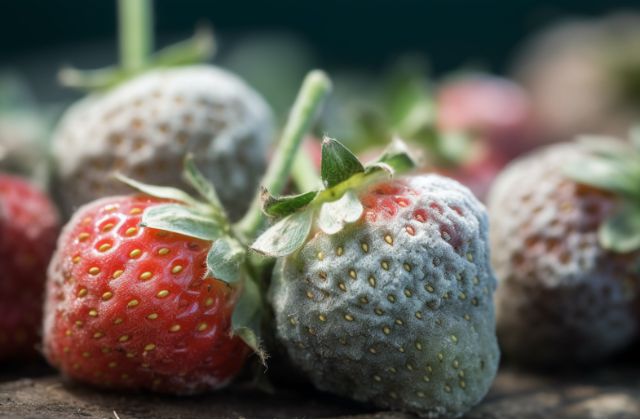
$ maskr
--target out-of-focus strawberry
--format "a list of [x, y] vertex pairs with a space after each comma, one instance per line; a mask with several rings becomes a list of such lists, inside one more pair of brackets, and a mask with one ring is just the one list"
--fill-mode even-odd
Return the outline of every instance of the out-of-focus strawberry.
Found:
[[46, 269], [54, 249], [59, 225], [57, 212], [49, 199], [45, 194], [22, 178], [0, 174], [0, 337], [0, 360], [11, 358], [30, 358], [36, 355], [36, 344], [39, 340]]

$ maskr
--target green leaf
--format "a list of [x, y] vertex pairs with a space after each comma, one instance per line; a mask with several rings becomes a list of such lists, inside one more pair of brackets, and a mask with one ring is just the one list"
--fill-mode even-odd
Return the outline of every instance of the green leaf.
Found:
[[638, 183], [633, 173], [633, 163], [626, 164], [618, 159], [601, 156], [591, 156], [566, 163], [564, 170], [566, 175], [578, 182], [611, 192], [621, 194], [626, 196], [631, 195], [636, 195], [638, 192]]
[[237, 283], [240, 279], [241, 265], [244, 261], [246, 256], [246, 252], [243, 246], [235, 240], [229, 237], [223, 237], [215, 240], [207, 256], [207, 269], [210, 275], [226, 283]]
[[273, 197], [265, 188], [263, 191], [263, 211], [270, 216], [279, 217], [283, 217], [295, 212], [309, 204], [318, 194], [318, 191], [312, 191], [297, 195], [277, 197]]
[[603, 247], [612, 251], [622, 253], [626, 253], [640, 249], [640, 208], [636, 205], [629, 203], [624, 203], [618, 212], [609, 218], [601, 225], [598, 233], [600, 242]]
[[330, 235], [339, 232], [346, 224], [356, 222], [360, 217], [364, 209], [363, 205], [353, 191], [349, 190], [338, 200], [331, 202], [324, 203], [320, 209], [317, 223], [319, 228], [324, 232]]
[[182, 205], [176, 204], [168, 204], [150, 207], [144, 212], [141, 224], [143, 226], [176, 233], [205, 240], [215, 240], [225, 235], [225, 229], [214, 219]]
[[119, 173], [114, 175], [118, 180], [139, 191], [145, 194], [153, 197], [178, 201], [182, 202], [186, 204], [197, 205], [197, 203], [193, 198], [183, 191], [173, 187], [155, 186], [139, 182]]
[[383, 152], [381, 156], [376, 161], [376, 163], [383, 163], [391, 167], [394, 172], [402, 172], [409, 171], [415, 168], [416, 164], [413, 158], [411, 157], [410, 152], [406, 144], [398, 138], [394, 138], [387, 148]]
[[364, 168], [362, 164], [352, 152], [339, 142], [337, 140], [325, 137], [322, 144], [321, 176], [325, 186], [330, 188], [348, 179], [358, 173], [364, 172]]
[[251, 245], [251, 249], [261, 254], [273, 257], [280, 257], [288, 255], [294, 252], [303, 245], [311, 230], [313, 213], [312, 208], [305, 211], [294, 213], [286, 217], [268, 229]]
[[224, 214], [223, 207], [212, 183], [207, 180], [197, 167], [194, 160], [193, 155], [189, 154], [185, 157], [183, 176], [188, 183], [209, 203], [213, 206], [215, 210], [223, 214]]
[[264, 365], [267, 357], [267, 355], [261, 345], [260, 333], [261, 331], [261, 322], [263, 311], [263, 305], [260, 290], [256, 283], [251, 278], [247, 277], [244, 282], [242, 291], [232, 315], [232, 329], [233, 335], [240, 337], [260, 358]]

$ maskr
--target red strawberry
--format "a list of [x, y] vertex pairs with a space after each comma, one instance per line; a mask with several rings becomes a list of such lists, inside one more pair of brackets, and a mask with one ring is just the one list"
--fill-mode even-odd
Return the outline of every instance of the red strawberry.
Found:
[[38, 340], [38, 332], [41, 320], [42, 294], [44, 287], [47, 265], [54, 249], [56, 236], [58, 229], [58, 215], [53, 205], [45, 194], [23, 179], [14, 176], [0, 175], [0, 267], [2, 267], [2, 277], [0, 281], [0, 360], [11, 357], [22, 356], [30, 357], [36, 354], [35, 345]]
[[141, 196], [122, 196], [102, 199], [82, 207], [64, 229], [50, 267], [44, 335], [45, 353], [50, 362], [74, 379], [105, 387], [152, 390], [180, 394], [190, 394], [224, 386], [241, 368], [250, 349], [239, 339], [230, 335], [231, 316], [240, 291], [208, 275], [206, 260], [212, 242], [141, 226], [142, 212], [167, 201]]

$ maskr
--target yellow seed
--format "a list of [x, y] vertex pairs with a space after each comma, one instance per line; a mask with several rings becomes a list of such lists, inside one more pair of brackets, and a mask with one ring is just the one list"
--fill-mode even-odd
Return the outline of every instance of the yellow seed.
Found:
[[427, 291], [431, 293], [432, 293], [436, 290], [432, 287], [434, 286], [428, 285], [427, 284], [426, 289]]
[[396, 319], [395, 322], [396, 324], [401, 326], [402, 325], [405, 323], [400, 319]]
[[105, 225], [102, 230], [104, 231], [102, 232], [107, 232], [111, 230], [114, 226], [114, 224], [113, 223], [109, 223]]
[[364, 252], [367, 253], [369, 249], [368, 244], [363, 242], [362, 244], [361, 242], [361, 247]]
[[409, 362], [408, 364], [407, 362], [406, 367], [409, 371], [413, 371], [413, 367]]
[[383, 261], [382, 260], [381, 265], [384, 270], [388, 270], [389, 269], [389, 265], [387, 261]]
[[102, 353], [107, 354], [111, 352], [111, 349], [107, 347], [102, 347], [101, 350]]
[[415, 314], [416, 318], [418, 319], [422, 319], [422, 312], [418, 311]]
[[461, 380], [459, 383], [460, 387], [463, 389], [467, 388], [466, 387], [466, 385], [465, 381]]
[[112, 363], [111, 361], [108, 365], [109, 368], [115, 368], [117, 365], [117, 363], [112, 361]]
[[88, 273], [92, 275], [96, 275], [100, 273], [100, 269], [99, 268], [94, 266], [95, 267], [91, 267], [88, 271]]
[[368, 279], [369, 285], [370, 283], [371, 287], [374, 287], [375, 289], [376, 285], [376, 278], [374, 276], [370, 276]]
[[459, 295], [459, 299], [461, 300], [465, 300], [467, 296], [466, 295], [464, 292], [461, 292]]
[[365, 304], [367, 304], [369, 302], [367, 297], [365, 296], [364, 296], [359, 299], [360, 303]]
[[396, 301], [396, 297], [392, 294], [389, 294], [387, 297], [389, 301], [389, 302], [394, 303]]
[[142, 213], [142, 210], [141, 209], [136, 207], [137, 208], [133, 208], [130, 212], [131, 215], [136, 215]]
[[342, 256], [344, 251], [343, 246], [342, 248], [341, 246], [336, 249], [336, 253], [338, 256]]
[[459, 367], [459, 362], [456, 360], [454, 360], [452, 364], [452, 366], [456, 369], [460, 368]]
[[139, 302], [137, 299], [133, 299], [129, 301], [127, 305], [130, 309], [131, 308], [138, 306]]
[[422, 344], [420, 342], [416, 342], [415, 345], [416, 349], [418, 350], [422, 350]]
[[134, 249], [129, 253], [129, 257], [132, 258], [138, 258], [142, 253], [143, 252], [139, 249]]
[[383, 329], [384, 334], [386, 335], [390, 334], [391, 330], [388, 326], [384, 326]]
[[81, 258], [79, 255], [77, 255], [73, 257], [72, 260], [73, 263], [76, 264], [79, 262], [80, 262]]
[[197, 328], [198, 331], [204, 331], [208, 326], [208, 324], [204, 322], [203, 322], [199, 324]]
[[169, 291], [167, 290], [163, 290], [159, 292], [158, 292], [156, 296], [159, 298], [163, 298], [168, 296], [169, 295]]
[[466, 256], [468, 261], [472, 262], [473, 260], [474, 259], [472, 254], [470, 253], [469, 252]]
[[205, 306], [211, 306], [213, 303], [213, 299], [212, 297], [208, 297], [205, 301]]
[[430, 382], [430, 377], [426, 375], [424, 377], [423, 375], [423, 380], [426, 382]]
[[154, 320], [158, 318], [158, 314], [156, 313], [152, 313], [147, 316], [147, 319]]
[[151, 272], [147, 271], [140, 274], [139, 279], [145, 281], [150, 279], [153, 275]]
[[111, 249], [112, 245], [109, 243], [105, 243], [101, 245], [100, 245], [98, 249], [101, 252], [105, 252]]
[[354, 319], [355, 318], [351, 315], [349, 314], [345, 314], [347, 315], [344, 315], [344, 319], [348, 321], [353, 321]]
[[470, 320], [470, 315], [468, 314], [464, 314], [464, 319], [468, 321]]
[[437, 356], [437, 357], [439, 361], [443, 361], [444, 357], [442, 353], [438, 353]]
[[377, 352], [375, 348], [371, 347], [370, 349], [369, 347], [369, 352], [373, 354], [376, 354]]
[[115, 211], [118, 207], [117, 205], [113, 204], [103, 207], [105, 212], [110, 212]]
[[129, 336], [127, 335], [123, 335], [119, 337], [119, 342], [125, 342], [129, 340]]
[[384, 311], [382, 309], [378, 308], [377, 308], [374, 310], [377, 315], [383, 315], [384, 313]]
[[125, 235], [127, 236], [131, 236], [135, 234], [137, 232], [137, 228], [135, 227], [130, 227], [125, 231]]
[[127, 358], [131, 358], [135, 357], [135, 354], [131, 352], [127, 352], [126, 355]]
[[116, 325], [118, 325], [122, 323], [123, 321], [123, 319], [121, 318], [117, 318], [112, 322]]
[[87, 225], [91, 223], [92, 219], [89, 217], [87, 217], [82, 220], [82, 224]]
[[112, 298], [113, 294], [112, 292], [108, 291], [102, 294], [102, 300], [104, 300], [106, 301]]
[[83, 322], [79, 320], [77, 320], [76, 322], [75, 320], [75, 324], [77, 327], [81, 327], [83, 324]]
[[182, 327], [178, 324], [175, 324], [171, 326], [169, 330], [171, 332], [176, 332], [180, 330], [181, 328]]
[[312, 292], [311, 291], [307, 291], [306, 294], [307, 298], [312, 299], [313, 299], [314, 296]]
[[112, 278], [115, 279], [116, 279], [121, 276], [124, 272], [123, 270], [117, 270], [113, 273]]
[[355, 270], [351, 269], [350, 271], [349, 269], [349, 275], [352, 279], [356, 279], [357, 278], [357, 274]]
[[321, 313], [318, 317], [320, 321], [325, 322], [326, 320], [326, 316], [322, 314]]
[[444, 388], [447, 393], [451, 393], [451, 387], [449, 385], [445, 385], [445, 387]]
[[321, 261], [324, 259], [324, 255], [323, 252], [319, 251], [317, 254], [317, 259]]
[[458, 339], [456, 335], [451, 335], [451, 338], [454, 343], [457, 343], [458, 341]]
[[384, 238], [385, 242], [386, 242], [391, 245], [393, 245], [393, 237], [390, 235], [388, 234], [384, 236]]
[[102, 337], [104, 334], [100, 332], [96, 332], [95, 334], [94, 332], [93, 338], [97, 339]]
[[78, 236], [78, 240], [80, 241], [84, 241], [90, 237], [89, 233], [83, 232]]
[[374, 375], [373, 378], [376, 382], [381, 382], [382, 378], [380, 376], [376, 375]]
[[152, 343], [148, 344], [144, 347], [145, 352], [146, 351], [151, 351], [155, 349], [156, 347], [156, 345]]
[[421, 398], [425, 397], [425, 396], [424, 392], [420, 391], [419, 390], [416, 394], [417, 396]]
[[479, 280], [477, 276], [476, 275], [473, 279], [473, 284], [477, 285], [478, 283], [479, 285]]
[[396, 373], [397, 372], [396, 368], [392, 367], [389, 367], [387, 370], [392, 373]]
[[96, 317], [98, 316], [98, 312], [94, 309], [91, 309], [88, 314], [90, 314], [88, 315], [92, 317]]
[[339, 282], [338, 285], [338, 287], [343, 291], [347, 291], [346, 286], [343, 282]]
[[176, 265], [172, 268], [171, 272], [174, 274], [177, 274], [181, 272], [183, 268], [181, 265]]
[[406, 297], [411, 297], [412, 295], [412, 294], [411, 290], [407, 289], [405, 289], [404, 293]]
[[166, 255], [171, 251], [168, 248], [164, 247], [158, 250], [158, 254], [162, 256]]
[[92, 355], [88, 352], [83, 352], [82, 355], [84, 358], [88, 358]]
[[83, 297], [87, 295], [88, 293], [87, 289], [86, 288], [82, 288], [78, 291], [77, 296], [79, 297]]

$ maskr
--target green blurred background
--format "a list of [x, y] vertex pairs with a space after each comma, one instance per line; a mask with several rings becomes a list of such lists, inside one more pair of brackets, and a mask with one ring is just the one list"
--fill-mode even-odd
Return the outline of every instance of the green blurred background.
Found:
[[[189, 35], [198, 21], [206, 20], [212, 23], [218, 37], [219, 51], [215, 60], [225, 64], [225, 57], [251, 33], [263, 38], [296, 35], [295, 47], [307, 57], [299, 65], [317, 65], [331, 70], [342, 68], [366, 69], [375, 72], [405, 53], [418, 52], [429, 56], [431, 69], [435, 75], [467, 65], [472, 65], [500, 73], [507, 72], [518, 48], [528, 35], [555, 21], [570, 17], [598, 16], [613, 11], [640, 10], [640, 2], [636, 0], [580, 0], [544, 1], [522, 0], [501, 1], [473, 0], [369, 0], [365, 1], [327, 0], [319, 2], [299, 1], [255, 1], [157, 0], [155, 6], [157, 44], [162, 45]], [[55, 72], [61, 65], [71, 63], [82, 68], [105, 66], [116, 61], [115, 2], [110, 0], [4, 0], [0, 6], [0, 67], [11, 67], [22, 74], [32, 86], [37, 98], [45, 102], [71, 99], [75, 93], [55, 86]]]

